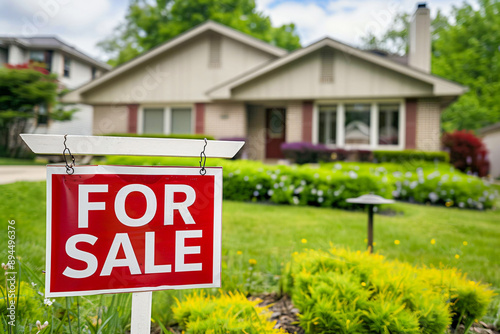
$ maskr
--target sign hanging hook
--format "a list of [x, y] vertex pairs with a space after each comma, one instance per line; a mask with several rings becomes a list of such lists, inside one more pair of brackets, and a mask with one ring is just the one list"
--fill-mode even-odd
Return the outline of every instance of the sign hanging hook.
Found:
[[[63, 156], [66, 166], [66, 173], [69, 175], [75, 174], [74, 173], [75, 159], [70, 150], [66, 145], [67, 138], [67, 134], [65, 134], [64, 137], [64, 145]], [[68, 154], [71, 158], [71, 162], [69, 165], [68, 162]]]
[[206, 171], [205, 167], [206, 161], [206, 156], [205, 151], [207, 144], [207, 138], [204, 138], [204, 142], [205, 142], [203, 149], [203, 150], [200, 154], [200, 173], [201, 175], [205, 175], [207, 171]]

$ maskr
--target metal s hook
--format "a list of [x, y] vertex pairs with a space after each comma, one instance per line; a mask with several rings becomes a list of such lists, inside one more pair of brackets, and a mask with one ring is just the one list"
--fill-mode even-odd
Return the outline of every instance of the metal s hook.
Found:
[[[63, 156], [66, 166], [66, 173], [69, 175], [75, 174], [74, 173], [75, 159], [70, 150], [66, 145], [67, 138], [67, 134], [65, 134], [64, 137], [64, 145]], [[69, 165], [68, 162], [68, 154], [71, 158], [71, 162]]]
[[205, 151], [207, 144], [207, 138], [204, 138], [204, 142], [205, 142], [203, 149], [203, 150], [200, 154], [200, 175], [204, 176], [206, 173], [207, 172], [205, 168], [206, 160], [206, 156]]

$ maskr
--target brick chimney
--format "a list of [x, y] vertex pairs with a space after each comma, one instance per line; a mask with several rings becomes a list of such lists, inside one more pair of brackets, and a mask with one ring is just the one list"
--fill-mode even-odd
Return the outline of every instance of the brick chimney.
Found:
[[410, 23], [409, 40], [409, 49], [408, 64], [413, 67], [427, 73], [430, 73], [431, 67], [431, 52], [430, 11], [427, 7], [426, 3], [419, 3]]

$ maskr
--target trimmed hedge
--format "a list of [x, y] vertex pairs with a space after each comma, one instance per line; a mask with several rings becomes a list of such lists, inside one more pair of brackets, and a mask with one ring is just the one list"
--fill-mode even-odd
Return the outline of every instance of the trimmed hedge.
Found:
[[347, 198], [359, 196], [368, 193], [373, 193], [385, 197], [390, 197], [393, 189], [392, 185], [387, 180], [380, 177], [374, 177], [366, 170], [354, 171], [331, 170], [320, 168], [312, 168], [308, 166], [269, 166], [258, 162], [242, 161], [237, 161], [230, 164], [224, 163], [224, 199], [243, 201], [269, 201], [280, 204], [305, 205], [327, 207], [350, 208], [357, 206], [346, 202]]
[[392, 151], [379, 150], [375, 150], [373, 153], [373, 159], [377, 162], [386, 162], [403, 163], [411, 161], [417, 161], [440, 162], [449, 162], [449, 157], [448, 153], [440, 151], [436, 152], [430, 152], [414, 150]]
[[451, 325], [454, 330], [462, 324], [468, 329], [475, 319], [480, 319], [485, 313], [494, 293], [486, 285], [468, 280], [465, 275], [454, 269], [417, 268], [405, 263], [385, 260], [383, 256], [334, 248], [329, 252], [311, 250], [295, 255], [285, 278], [285, 288], [292, 296], [293, 301], [300, 311], [300, 323], [307, 333], [423, 333], [427, 334], [442, 333]]
[[315, 144], [308, 142], [294, 142], [292, 143], [284, 143], [281, 145], [281, 149], [285, 157], [294, 163], [300, 164], [337, 161], [344, 161], [349, 159], [364, 162], [372, 161], [372, 152], [369, 150], [348, 150], [340, 148], [330, 148], [323, 144]]

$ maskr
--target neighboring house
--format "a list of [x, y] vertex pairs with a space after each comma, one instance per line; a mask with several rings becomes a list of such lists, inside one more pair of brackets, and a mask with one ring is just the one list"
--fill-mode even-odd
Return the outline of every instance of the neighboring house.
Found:
[[466, 87], [430, 74], [431, 50], [429, 9], [420, 4], [412, 20], [410, 52], [406, 65], [404, 58], [393, 59], [378, 52], [362, 51], [329, 38], [324, 39], [291, 53], [214, 22], [206, 22], [147, 52], [67, 94], [63, 101], [94, 105], [94, 134], [115, 133], [192, 133], [212, 135], [217, 138], [243, 137], [247, 140], [246, 153], [252, 159], [270, 159], [283, 157], [279, 146], [284, 142], [301, 142], [324, 143], [332, 147], [367, 149], [414, 149], [432, 151], [440, 149], [440, 112], [466, 91]]
[[491, 125], [483, 128], [479, 130], [479, 135], [482, 139], [488, 151], [488, 157], [490, 164], [490, 170], [489, 174], [494, 178], [500, 178], [500, 122]]
[[[16, 65], [31, 63], [39, 64], [46, 68], [49, 72], [57, 74], [61, 88], [73, 89], [101, 76], [105, 72], [109, 71], [111, 67], [90, 57], [55, 37], [14, 37], [0, 36], [0, 67], [5, 64]], [[79, 109], [71, 121], [59, 122], [52, 122], [43, 114], [47, 112], [43, 105], [39, 110], [40, 117], [35, 122], [36, 132], [40, 133], [63, 134], [92, 134], [93, 107], [89, 105], [79, 104], [73, 107]]]

